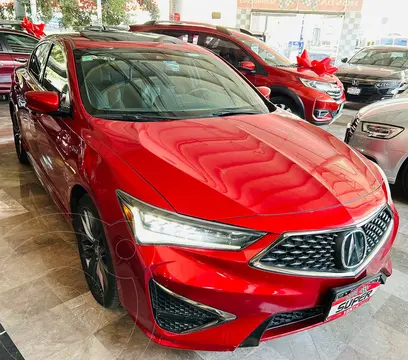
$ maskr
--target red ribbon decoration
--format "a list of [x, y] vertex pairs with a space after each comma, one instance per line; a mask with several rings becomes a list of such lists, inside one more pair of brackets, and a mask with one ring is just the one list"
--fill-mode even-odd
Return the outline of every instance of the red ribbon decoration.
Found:
[[331, 59], [327, 57], [320, 61], [314, 60], [311, 61], [308, 53], [306, 49], [302, 53], [300, 57], [298, 55], [297, 58], [298, 68], [308, 69], [314, 71], [318, 76], [330, 75], [336, 72], [338, 68], [331, 65]]
[[45, 24], [34, 24], [26, 17], [24, 17], [23, 22], [22, 20], [21, 26], [30, 34], [40, 39], [44, 37], [45, 37], [44, 28], [45, 28]]

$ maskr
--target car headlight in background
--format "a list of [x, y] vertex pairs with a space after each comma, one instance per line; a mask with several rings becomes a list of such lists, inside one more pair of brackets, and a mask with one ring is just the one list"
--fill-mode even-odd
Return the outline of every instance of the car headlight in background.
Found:
[[372, 123], [368, 122], [362, 122], [362, 131], [368, 134], [370, 137], [382, 139], [390, 139], [396, 136], [401, 133], [404, 129], [404, 128], [392, 125]]
[[374, 162], [372, 162], [377, 168], [380, 173], [381, 173], [384, 183], [385, 189], [386, 189], [387, 201], [388, 204], [391, 205], [393, 201], [392, 200], [391, 192], [388, 180], [385, 173], [379, 165]]
[[324, 92], [336, 90], [338, 88], [337, 84], [327, 83], [329, 82], [323, 82], [312, 80], [301, 78], [299, 78], [300, 81], [307, 87], [308, 87]]
[[211, 222], [181, 215], [161, 209], [145, 203], [135, 198], [120, 190], [117, 190], [117, 194], [122, 210], [127, 221], [137, 242], [148, 245], [161, 245], [184, 246], [200, 248], [227, 250], [240, 250], [264, 236], [266, 233], [243, 229], [238, 227]]
[[400, 80], [384, 80], [376, 83], [375, 86], [376, 87], [381, 89], [382, 88], [388, 88], [399, 87], [402, 83], [404, 81]]

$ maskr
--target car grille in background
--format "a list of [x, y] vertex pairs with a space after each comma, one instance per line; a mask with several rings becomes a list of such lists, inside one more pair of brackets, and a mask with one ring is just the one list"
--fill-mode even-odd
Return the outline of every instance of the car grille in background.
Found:
[[386, 89], [380, 89], [376, 88], [373, 84], [361, 84], [361, 80], [358, 86], [361, 90], [360, 95], [352, 95], [347, 93], [347, 89], [350, 87], [354, 87], [351, 82], [347, 82], [343, 81], [343, 85], [346, 92], [347, 100], [351, 101], [362, 102], [368, 102], [391, 98], [395, 95], [391, 93], [392, 89], [384, 88]]
[[279, 327], [284, 326], [303, 321], [313, 318], [321, 316], [323, 319], [324, 313], [324, 308], [320, 307], [298, 310], [291, 312], [279, 313], [274, 315], [271, 319], [266, 329], [267, 330], [273, 329]]
[[[355, 116], [355, 117], [351, 123], [350, 124], [349, 132], [348, 137], [348, 139], [349, 141], [354, 134], [357, 129], [358, 126], [360, 122], [360, 120], [358, 116]], [[348, 141], [347, 142], [348, 144]]]
[[[323, 233], [295, 234], [284, 237], [274, 245], [267, 250], [260, 258], [252, 262], [255, 267], [260, 267], [264, 269], [277, 270], [284, 269], [304, 272], [311, 271], [315, 272], [336, 273], [347, 272], [347, 270], [340, 268], [336, 263], [336, 239], [348, 229]], [[366, 256], [369, 256], [374, 249], [379, 243], [391, 224], [392, 214], [387, 206], [377, 214], [368, 222], [361, 226], [366, 235], [368, 246]]]
[[175, 333], [184, 333], [200, 329], [201, 328], [214, 325], [222, 322], [226, 320], [210, 308], [203, 305], [203, 309], [198, 304], [193, 306], [194, 302], [185, 301], [183, 297], [173, 294], [168, 290], [159, 285], [155, 281], [151, 280], [149, 285], [151, 301], [154, 315], [156, 322], [163, 329]]

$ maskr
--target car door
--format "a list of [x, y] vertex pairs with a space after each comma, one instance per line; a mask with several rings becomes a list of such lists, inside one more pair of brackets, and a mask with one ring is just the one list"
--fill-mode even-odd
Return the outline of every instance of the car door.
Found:
[[14, 62], [5, 45], [3, 41], [3, 37], [0, 32], [0, 94], [8, 94], [10, 89], [11, 83], [11, 75], [14, 69]]
[[33, 50], [36, 46], [39, 40], [32, 36], [21, 33], [9, 32], [3, 32], [3, 36], [4, 42], [14, 62], [14, 67], [20, 66], [28, 61]]
[[60, 102], [60, 115], [40, 114], [36, 123], [38, 148], [40, 155], [40, 165], [53, 187], [53, 191], [62, 205], [68, 209], [68, 204], [64, 203], [64, 199], [68, 199], [69, 184], [74, 181], [74, 176], [77, 172], [77, 167], [81, 138], [77, 133], [80, 133], [81, 123], [74, 121], [71, 115], [71, 95], [68, 77], [67, 59], [63, 45], [55, 42], [52, 46], [44, 71], [42, 82], [43, 87], [45, 91], [52, 91], [59, 94]]
[[38, 114], [29, 110], [26, 105], [25, 94], [28, 91], [39, 91], [43, 90], [41, 83], [43, 73], [50, 48], [50, 42], [43, 42], [37, 46], [29, 60], [29, 63], [23, 68], [18, 70], [15, 80], [16, 84], [14, 89], [17, 103], [17, 117], [19, 120], [19, 125], [23, 141], [28, 147], [29, 154], [38, 162], [38, 147], [36, 141], [37, 137], [35, 123], [38, 118]]

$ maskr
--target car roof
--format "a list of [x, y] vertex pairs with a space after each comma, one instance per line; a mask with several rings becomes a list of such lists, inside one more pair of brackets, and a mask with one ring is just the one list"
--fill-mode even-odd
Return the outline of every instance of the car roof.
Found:
[[0, 26], [0, 32], [14, 33], [19, 34], [21, 34], [34, 38], [36, 37], [24, 31], [20, 30], [12, 29], [4, 27], [1, 26], [1, 23]]
[[152, 44], [157, 48], [159, 43], [161, 48], [171, 48], [179, 50], [183, 50], [207, 53], [208, 51], [197, 46], [185, 42], [179, 39], [169, 36], [160, 34], [141, 32], [134, 33], [126, 31], [110, 30], [86, 30], [75, 33], [65, 33], [48, 36], [47, 39], [59, 39], [69, 41], [74, 49], [105, 48], [138, 48], [153, 47]]
[[[183, 21], [185, 22], [173, 21], [149, 21], [143, 24], [138, 24], [130, 25], [130, 29], [136, 29], [139, 27], [166, 27], [182, 28], [189, 27], [196, 27], [202, 29], [206, 29], [215, 30], [220, 32], [224, 34], [232, 36], [238, 34], [244, 34], [252, 36], [252, 35], [256, 34], [248, 30], [241, 28], [236, 28], [228, 27], [206, 23], [195, 22]], [[264, 34], [259, 32], [258, 34]]]
[[371, 49], [389, 51], [408, 51], [408, 47], [404, 46], [392, 45], [372, 45], [374, 46], [369, 46], [362, 49]]

